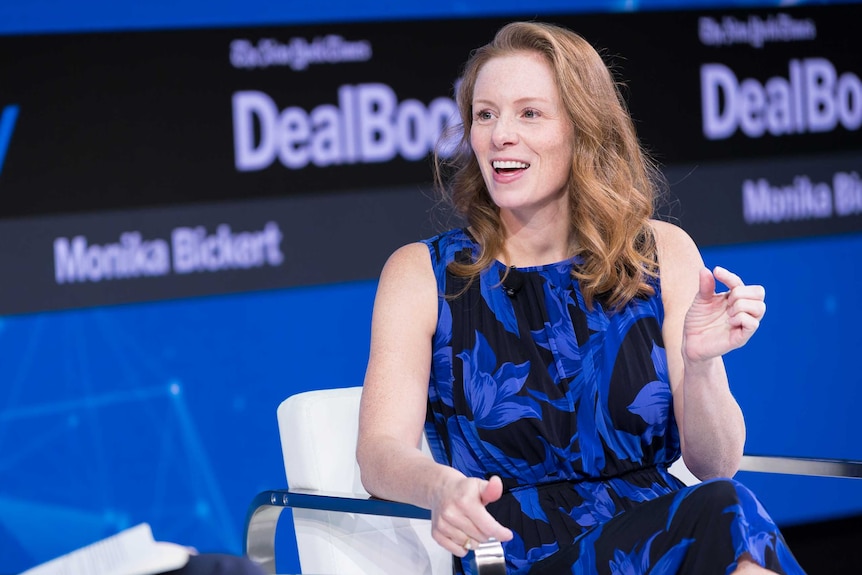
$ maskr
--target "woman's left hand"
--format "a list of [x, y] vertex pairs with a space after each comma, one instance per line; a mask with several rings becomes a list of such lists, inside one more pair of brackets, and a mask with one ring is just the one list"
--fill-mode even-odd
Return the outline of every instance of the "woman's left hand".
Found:
[[[740, 277], [721, 267], [717, 267], [711, 272], [705, 268], [700, 271], [700, 282], [698, 292], [686, 315], [683, 330], [683, 353], [686, 360], [696, 362], [718, 357], [732, 350], [744, 346], [758, 328], [766, 309], [764, 288], [759, 285], [745, 285]], [[716, 279], [730, 289], [721, 293], [715, 293]]]

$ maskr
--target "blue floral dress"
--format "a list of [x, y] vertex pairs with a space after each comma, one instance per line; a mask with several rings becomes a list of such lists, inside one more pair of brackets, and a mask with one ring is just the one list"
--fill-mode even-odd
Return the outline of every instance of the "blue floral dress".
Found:
[[[730, 479], [709, 481], [687, 488], [666, 469], [681, 454], [661, 333], [663, 308], [658, 284], [655, 296], [636, 299], [614, 314], [597, 304], [589, 311], [571, 271], [577, 259], [549, 265], [511, 270], [505, 285], [500, 282], [505, 268], [498, 261], [471, 283], [446, 271], [452, 261], [468, 261], [478, 253], [478, 246], [467, 232], [458, 228], [427, 240], [440, 293], [430, 381], [426, 433], [435, 459], [474, 477], [501, 476], [505, 490], [501, 499], [487, 506], [492, 515], [514, 532], [514, 539], [504, 544], [508, 573], [641, 574], [695, 573], [699, 575], [731, 573], [743, 553], [778, 573], [803, 573], [765, 509], [745, 487]], [[470, 573], [469, 562], [456, 561], [456, 571]]]

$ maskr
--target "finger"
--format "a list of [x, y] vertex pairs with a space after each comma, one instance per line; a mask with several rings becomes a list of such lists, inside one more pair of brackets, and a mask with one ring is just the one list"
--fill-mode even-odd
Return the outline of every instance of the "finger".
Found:
[[729, 322], [731, 326], [740, 329], [744, 340], [738, 345], [741, 345], [746, 342], [754, 333], [759, 328], [760, 322], [758, 319], [748, 314], [738, 314], [730, 318]]
[[[507, 541], [513, 538], [512, 531], [504, 527], [487, 512], [477, 519], [477, 524], [484, 536], [484, 540], [493, 537], [501, 541]], [[492, 476], [489, 480], [485, 482], [480, 493], [481, 500], [484, 506], [497, 500], [503, 495], [503, 485], [500, 476]]]
[[483, 506], [498, 500], [502, 496], [503, 488], [502, 481], [499, 476], [492, 476], [489, 480], [485, 481], [483, 485], [480, 489], [480, 496]]
[[751, 285], [745, 285], [732, 288], [728, 296], [729, 300], [729, 305], [733, 305], [736, 300], [748, 299], [758, 301], [765, 301], [765, 289], [760, 285], [753, 284]]
[[[436, 538], [448, 550], [452, 553], [461, 557], [467, 554], [468, 552], [477, 548], [479, 544], [489, 540], [492, 536], [486, 536], [475, 532], [456, 530], [449, 536], [441, 540]], [[506, 541], [513, 538], [510, 531], [508, 538], [496, 538], [500, 541]]]
[[[479, 513], [474, 516], [469, 518], [461, 525], [459, 530], [465, 535], [465, 539], [469, 538], [474, 542], [484, 542], [491, 538], [494, 538], [500, 541], [510, 541], [513, 537], [512, 531], [502, 525], [489, 513], [483, 509]], [[461, 534], [460, 532], [454, 539], [460, 538]]]
[[466, 535], [461, 539], [445, 536], [435, 530], [432, 534], [435, 541], [439, 544], [451, 554], [459, 557], [463, 557], [468, 553], [468, 549], [465, 547], [471, 540]]
[[739, 276], [720, 266], [716, 266], [713, 271], [715, 278], [730, 289], [746, 285]]
[[734, 301], [728, 311], [728, 313], [731, 318], [740, 314], [747, 314], [759, 320], [764, 316], [766, 309], [766, 303], [760, 300], [742, 299]]
[[468, 534], [468, 531], [475, 531], [471, 522], [462, 516], [456, 517], [454, 513], [444, 513], [439, 515], [434, 522], [434, 528], [432, 531], [432, 535], [435, 540], [448, 551], [454, 555], [462, 557], [468, 552], [464, 545], [472, 546], [473, 536]]
[[715, 279], [709, 269], [704, 268], [699, 271], [699, 286], [698, 297], [705, 300], [711, 299], [715, 292]]
[[474, 540], [469, 536], [465, 535], [464, 539], [459, 545], [456, 541], [456, 545], [458, 545], [459, 549], [458, 553], [460, 557], [464, 557], [468, 553], [473, 550], [474, 546], [473, 542]]
[[479, 511], [475, 519], [461, 512], [442, 513], [437, 524], [439, 533], [442, 538], [437, 540], [453, 553], [453, 549], [461, 548], [464, 553], [479, 542], [487, 541], [490, 537], [498, 537], [497, 531], [503, 529], [483, 507], [478, 507]]
[[477, 521], [477, 526], [481, 534], [473, 537], [478, 541], [483, 542], [493, 538], [499, 541], [508, 541], [514, 538], [511, 530], [498, 523], [489, 513], [486, 519], [481, 521]]
[[[470, 478], [464, 487], [469, 486], [462, 493], [462, 497], [439, 509], [435, 514], [435, 539], [451, 552], [457, 547], [463, 547], [467, 542], [471, 547], [492, 537], [502, 541], [507, 541], [513, 538], [512, 532], [500, 524], [485, 508], [485, 504], [498, 499], [502, 494], [502, 480], [498, 477], [493, 477], [488, 481], [477, 478]], [[439, 532], [440, 539], [436, 536]]]

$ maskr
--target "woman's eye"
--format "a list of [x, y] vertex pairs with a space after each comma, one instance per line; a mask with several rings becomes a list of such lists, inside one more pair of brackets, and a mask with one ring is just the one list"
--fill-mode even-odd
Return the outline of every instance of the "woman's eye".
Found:
[[480, 120], [487, 120], [491, 118], [492, 116], [490, 112], [488, 111], [482, 111], [478, 112], [477, 117]]
[[539, 112], [536, 110], [532, 109], [529, 109], [525, 110], [524, 115], [526, 118], [530, 118], [530, 119], [539, 117]]

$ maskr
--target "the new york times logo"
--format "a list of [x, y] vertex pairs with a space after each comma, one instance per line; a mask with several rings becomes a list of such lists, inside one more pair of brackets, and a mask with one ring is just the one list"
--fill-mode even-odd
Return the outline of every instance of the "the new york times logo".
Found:
[[0, 114], [0, 174], [2, 174], [5, 159], [17, 119], [19, 112], [19, 107], [16, 105], [7, 105]]

